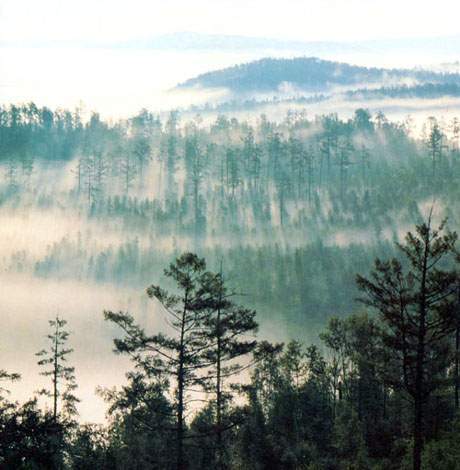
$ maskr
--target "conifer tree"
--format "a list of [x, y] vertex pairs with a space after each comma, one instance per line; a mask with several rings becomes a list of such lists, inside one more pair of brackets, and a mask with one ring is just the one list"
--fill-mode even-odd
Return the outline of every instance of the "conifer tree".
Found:
[[252, 337], [258, 326], [255, 320], [256, 311], [236, 305], [232, 297], [236, 294], [229, 290], [225, 283], [222, 272], [218, 274], [209, 273], [205, 276], [203, 287], [210, 299], [209, 305], [210, 315], [205, 317], [205, 335], [208, 346], [204, 352], [205, 361], [209, 364], [205, 385], [206, 391], [212, 393], [215, 398], [215, 420], [216, 456], [217, 468], [227, 468], [223, 435], [226, 430], [231, 428], [236, 424], [224, 413], [233, 396], [232, 385], [232, 378], [238, 377], [249, 365], [247, 359], [245, 363], [238, 362], [256, 348], [256, 342]]
[[190, 392], [204, 384], [200, 372], [206, 365], [203, 354], [209, 344], [205, 332], [205, 319], [209, 314], [209, 295], [203, 284], [206, 273], [206, 262], [193, 253], [185, 253], [179, 257], [165, 271], [165, 275], [176, 284], [176, 293], [170, 293], [157, 285], [151, 285], [147, 290], [148, 296], [158, 301], [171, 329], [171, 334], [158, 333], [150, 336], [138, 325], [130, 314], [121, 312], [116, 313], [108, 311], [104, 312], [105, 318], [121, 327], [125, 334], [124, 338], [115, 340], [116, 352], [130, 354], [138, 370], [148, 378], [159, 378], [172, 379], [175, 390], [174, 396], [176, 424], [177, 460], [177, 469], [181, 470], [187, 467], [184, 445], [186, 437], [186, 412], [191, 401]]
[[40, 375], [51, 378], [51, 389], [44, 388], [38, 393], [52, 399], [52, 410], [54, 422], [57, 422], [60, 412], [59, 406], [64, 414], [69, 417], [73, 416], [77, 414], [76, 404], [80, 401], [74, 393], [77, 387], [75, 375], [75, 368], [67, 363], [68, 356], [74, 351], [66, 346], [69, 337], [69, 333], [65, 328], [67, 321], [58, 316], [53, 320], [49, 321], [51, 332], [47, 337], [49, 341], [49, 347], [40, 351], [36, 354], [40, 359], [37, 364], [45, 369]]
[[424, 428], [425, 412], [430, 396], [444, 383], [449, 360], [448, 348], [450, 344], [447, 339], [455, 329], [456, 290], [458, 283], [458, 273], [446, 264], [450, 256], [454, 253], [457, 234], [445, 229], [445, 221], [436, 230], [431, 227], [431, 213], [428, 222], [416, 226], [416, 234], [410, 232], [406, 235], [405, 244], [397, 244], [405, 259], [405, 264], [395, 258], [388, 261], [376, 260], [371, 280], [358, 274], [357, 279], [358, 286], [364, 294], [362, 301], [378, 311], [383, 325], [382, 335], [386, 350], [387, 378], [395, 389], [403, 389], [411, 397], [413, 404], [413, 470], [421, 470], [421, 457], [424, 444]]

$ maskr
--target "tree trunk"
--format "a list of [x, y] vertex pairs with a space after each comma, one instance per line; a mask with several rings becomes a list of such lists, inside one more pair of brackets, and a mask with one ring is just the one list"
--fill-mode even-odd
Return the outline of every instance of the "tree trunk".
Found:
[[415, 375], [414, 406], [413, 453], [413, 470], [421, 470], [421, 456], [423, 449], [423, 439], [424, 435], [423, 430], [424, 381], [425, 344], [426, 336], [426, 316], [427, 312], [426, 299], [426, 285], [427, 265], [429, 253], [429, 236], [428, 234], [425, 244], [422, 272], [420, 287], [420, 297], [419, 312], [420, 316], [418, 328], [418, 342]]
[[[58, 340], [59, 328], [60, 327], [56, 326], [55, 336], [54, 353], [54, 359], [53, 382], [53, 417], [55, 423], [57, 420], [57, 410], [58, 388]], [[58, 321], [56, 318], [56, 325]]]
[[183, 470], [186, 468], [184, 460], [183, 444], [184, 438], [184, 355], [184, 340], [185, 330], [186, 306], [188, 301], [186, 293], [184, 302], [185, 304], [182, 318], [179, 355], [178, 374], [178, 395], [177, 418], [177, 470]]
[[414, 441], [413, 444], [413, 470], [421, 470], [421, 456], [423, 448], [423, 411], [422, 402], [416, 398], [414, 405], [414, 424], [413, 437]]
[[[455, 407], [457, 411], [459, 408], [460, 400], [459, 396], [460, 384], [460, 356], [459, 358], [460, 352], [460, 318], [457, 319], [456, 332], [456, 337], [455, 360]], [[459, 289], [459, 303], [457, 307], [459, 310], [457, 313], [457, 316], [460, 317], [460, 288]]]
[[222, 424], [222, 402], [221, 379], [221, 332], [221, 325], [220, 327], [221, 316], [220, 307], [217, 311], [217, 326], [218, 330], [217, 341], [217, 363], [216, 386], [216, 418], [217, 430], [216, 434], [217, 444], [217, 468], [224, 468], [223, 455]]
[[195, 178], [194, 181], [193, 185], [194, 185], [193, 189], [194, 199], [194, 214], [195, 230], [195, 234], [197, 237], [199, 230], [199, 182], [197, 178]]

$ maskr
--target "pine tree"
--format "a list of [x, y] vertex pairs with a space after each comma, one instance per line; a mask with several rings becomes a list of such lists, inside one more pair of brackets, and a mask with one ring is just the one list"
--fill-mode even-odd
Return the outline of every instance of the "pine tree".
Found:
[[52, 399], [52, 405], [53, 418], [57, 423], [60, 412], [59, 407], [60, 404], [61, 410], [67, 417], [71, 417], [77, 414], [76, 405], [80, 400], [73, 394], [77, 387], [75, 376], [75, 367], [67, 365], [67, 358], [74, 350], [66, 347], [69, 335], [69, 332], [65, 330], [66, 320], [62, 319], [57, 316], [55, 320], [48, 321], [52, 331], [47, 337], [49, 341], [49, 348], [39, 351], [36, 355], [41, 358], [37, 363], [46, 369], [40, 374], [46, 377], [51, 377], [52, 384], [51, 389], [43, 389], [38, 392], [43, 395]]
[[192, 400], [189, 393], [203, 384], [200, 372], [205, 366], [203, 354], [209, 342], [204, 332], [205, 317], [209, 314], [209, 296], [207, 290], [203, 288], [203, 282], [206, 275], [206, 265], [204, 260], [191, 253], [185, 253], [179, 257], [165, 271], [165, 275], [175, 283], [178, 293], [171, 294], [157, 285], [151, 285], [147, 290], [148, 296], [160, 303], [172, 332], [169, 336], [162, 333], [149, 335], [136, 323], [130, 314], [121, 312], [116, 313], [108, 311], [104, 312], [105, 318], [121, 327], [125, 334], [124, 338], [115, 340], [116, 352], [130, 354], [139, 371], [146, 377], [152, 379], [162, 377], [173, 380], [175, 388], [175, 405], [177, 456], [177, 469], [181, 470], [187, 467], [184, 445], [186, 437], [186, 412]]
[[430, 118], [430, 129], [426, 144], [428, 148], [430, 156], [432, 160], [432, 177], [436, 178], [437, 174], [437, 170], [438, 166], [442, 163], [442, 155], [444, 147], [443, 142], [443, 134], [441, 129], [436, 119], [434, 118]]
[[421, 458], [424, 442], [424, 422], [426, 406], [431, 395], [444, 383], [449, 359], [447, 338], [455, 329], [456, 290], [458, 282], [458, 275], [454, 269], [446, 267], [446, 263], [455, 250], [457, 235], [445, 229], [444, 221], [437, 230], [431, 228], [431, 214], [428, 222], [417, 226], [415, 234], [409, 232], [406, 236], [405, 243], [397, 245], [405, 257], [407, 266], [395, 258], [389, 261], [376, 260], [371, 280], [359, 275], [357, 279], [358, 286], [364, 294], [362, 301], [378, 311], [382, 322], [385, 327], [382, 332], [383, 341], [387, 348], [387, 378], [395, 389], [404, 389], [413, 401], [413, 470], [421, 470]]
[[206, 326], [205, 334], [208, 346], [203, 355], [209, 366], [205, 386], [206, 391], [212, 393], [215, 398], [215, 419], [216, 455], [217, 469], [227, 468], [228, 456], [225, 455], [224, 434], [225, 430], [230, 429], [236, 424], [231, 420], [230, 416], [225, 416], [225, 411], [234, 394], [232, 390], [232, 379], [237, 378], [248, 366], [248, 361], [242, 363], [238, 362], [256, 348], [256, 341], [250, 337], [258, 329], [255, 319], [256, 311], [236, 305], [232, 298], [236, 294], [227, 288], [222, 273], [216, 274], [208, 273], [204, 279], [204, 289], [210, 297], [209, 309], [211, 314], [205, 318]]

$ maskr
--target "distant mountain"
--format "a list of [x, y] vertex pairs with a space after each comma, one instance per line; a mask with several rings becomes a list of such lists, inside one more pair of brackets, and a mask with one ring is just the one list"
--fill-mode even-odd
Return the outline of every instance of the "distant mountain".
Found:
[[367, 52], [367, 46], [358, 43], [346, 42], [318, 41], [301, 41], [259, 37], [231, 35], [207, 34], [188, 32], [178, 32], [169, 34], [161, 35], [148, 38], [123, 42], [116, 44], [120, 47], [144, 48], [149, 49], [194, 50], [209, 50], [231, 52], [288, 51], [304, 55], [313, 55]]
[[344, 43], [325, 41], [300, 41], [248, 36], [209, 34], [190, 32], [178, 32], [169, 34], [157, 35], [149, 37], [118, 41], [114, 40], [106, 41], [72, 40], [18, 41], [0, 42], [0, 47], [72, 47], [121, 49], [119, 48], [157, 50], [202, 51], [240, 52], [283, 51], [288, 51], [306, 54], [315, 54], [330, 53], [337, 54], [341, 53], [366, 52], [358, 43]]
[[182, 88], [198, 87], [207, 88], [225, 88], [235, 93], [256, 93], [277, 92], [286, 87], [311, 92], [323, 92], [338, 86], [348, 88], [361, 88], [369, 85], [390, 86], [400, 85], [407, 81], [411, 84], [432, 83], [460, 83], [460, 74], [454, 73], [443, 73], [421, 70], [370, 68], [309, 57], [302, 58], [284, 59], [267, 58], [203, 74], [188, 80], [177, 87]]
[[348, 55], [359, 53], [370, 55], [389, 53], [393, 54], [400, 53], [408, 54], [415, 53], [436, 57], [445, 61], [444, 56], [460, 58], [460, 35], [444, 37], [349, 41], [309, 41], [233, 35], [207, 34], [192, 32], [176, 32], [173, 33], [120, 41], [114, 40], [101, 41], [89, 40], [57, 40], [39, 41], [35, 40], [11, 41], [0, 41], [0, 47], [74, 47], [97, 48], [123, 48], [165, 50], [208, 50], [241, 52], [268, 51], [289, 51], [306, 56], [318, 56], [327, 57], [336, 56], [341, 54]]
[[[118, 44], [121, 46], [130, 47], [139, 47], [155, 49], [206, 50], [232, 50], [236, 51], [267, 50], [303, 50], [310, 44], [302, 41], [281, 40], [269, 38], [229, 35], [207, 34], [188, 32], [181, 32], [156, 36], [151, 38], [130, 41]], [[335, 47], [337, 44], [325, 42], [323, 43], [314, 43], [319, 46], [325, 48]]]
[[156, 49], [207, 50], [244, 52], [265, 51], [290, 51], [299, 55], [332, 58], [331, 56], [362, 54], [368, 55], [385, 54], [424, 55], [428, 57], [455, 57], [455, 60], [460, 57], [460, 36], [403, 38], [380, 40], [336, 41], [314, 41], [279, 39], [267, 37], [260, 37], [198, 33], [194, 32], [177, 32], [169, 34], [160, 35], [147, 38], [115, 43], [118, 47], [126, 47]]

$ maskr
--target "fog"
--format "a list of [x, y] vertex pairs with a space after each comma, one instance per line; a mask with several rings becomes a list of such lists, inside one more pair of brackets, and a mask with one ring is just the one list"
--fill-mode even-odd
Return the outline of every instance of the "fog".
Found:
[[[32, 102], [54, 108], [79, 108], [99, 111], [105, 118], [128, 117], [143, 108], [159, 111], [225, 100], [229, 98], [224, 90], [171, 91], [177, 84], [202, 73], [266, 57], [297, 57], [306, 55], [300, 50], [258, 49], [247, 52], [243, 50], [168, 50], [139, 48], [81, 47], [64, 45], [31, 47], [19, 45], [0, 45], [0, 104]], [[387, 53], [367, 52], [357, 48], [355, 52], [325, 52], [317, 54], [312, 51], [310, 55], [319, 55], [321, 59], [336, 60], [358, 65], [385, 67], [401, 67], [408, 68], [417, 66], [434, 67], [444, 69], [450, 65], [440, 66], [440, 62], [454, 61], [456, 57], [441, 55], [430, 57], [405, 53]]]
[[112, 387], [123, 382], [127, 361], [111, 353], [113, 346], [112, 339], [115, 333], [111, 327], [103, 322], [102, 309], [129, 309], [140, 314], [146, 311], [146, 306], [141, 297], [142, 293], [110, 286], [95, 286], [85, 282], [45, 280], [23, 275], [1, 275], [0, 300], [2, 307], [2, 326], [0, 338], [2, 363], [22, 375], [21, 381], [8, 387], [16, 400], [24, 401], [30, 397], [32, 392], [48, 386], [49, 379], [40, 376], [35, 353], [47, 346], [48, 320], [54, 319], [56, 315], [67, 319], [70, 335], [69, 346], [75, 349], [71, 360], [76, 369], [76, 375], [79, 385], [78, 396], [82, 401], [78, 408], [82, 421], [101, 422], [105, 417], [105, 408], [101, 398], [94, 393], [98, 385]]
[[[460, 158], [451, 126], [443, 124], [440, 111], [458, 109], [459, 100], [376, 102], [374, 110], [411, 109], [416, 116], [438, 114], [443, 137], [438, 173], [434, 175], [426, 142], [419, 132], [387, 119], [379, 123], [376, 117], [361, 110], [361, 118], [352, 104], [338, 100], [299, 107], [292, 103], [273, 105], [274, 121], [266, 108], [267, 119], [254, 112], [237, 113], [218, 119], [211, 113], [190, 122], [186, 112], [160, 120], [145, 111], [126, 121], [91, 119], [84, 121], [56, 111], [50, 126], [29, 123], [38, 113], [32, 108], [23, 107], [21, 124], [6, 118], [0, 130], [5, 137], [0, 172], [0, 305], [2, 310], [0, 341], [2, 368], [22, 374], [22, 381], [10, 387], [15, 398], [23, 401], [44, 385], [34, 354], [46, 346], [47, 322], [57, 315], [67, 319], [78, 387], [80, 420], [103, 421], [106, 407], [94, 389], [121, 385], [131, 364], [113, 353], [113, 339], [122, 333], [103, 321], [103, 310], [127, 310], [152, 333], [168, 328], [155, 304], [146, 297], [145, 289], [154, 282], [170, 289], [162, 270], [180, 253], [189, 249], [206, 258], [210, 270], [218, 270], [221, 260], [230, 286], [238, 292], [241, 303], [258, 311], [260, 338], [281, 341], [291, 338], [314, 341], [331, 315], [347, 315], [357, 309], [354, 275], [370, 271], [374, 257], [395, 254], [394, 244], [436, 204], [436, 221], [447, 214], [454, 229], [458, 224]], [[21, 134], [26, 145], [18, 150], [16, 141], [9, 138], [13, 131]], [[126, 185], [125, 175], [127, 160], [136, 167]], [[423, 123], [429, 133], [433, 121]], [[16, 112], [7, 107], [7, 117]], [[443, 112], [446, 124], [451, 115]]]
[[216, 91], [202, 92], [171, 91], [180, 81], [205, 72], [260, 58], [270, 51], [248, 53], [236, 52], [227, 52], [222, 54], [217, 51], [197, 51], [187, 52], [154, 50], [71, 48], [44, 48], [0, 47], [0, 69], [2, 73], [0, 80], [0, 103], [4, 104], [34, 101], [38, 104], [54, 108], [63, 107], [69, 108], [80, 107], [96, 110], [106, 117], [128, 117], [144, 107], [158, 111], [204, 103], [216, 97]]
[[[269, 120], [282, 121], [288, 113], [295, 113], [300, 114], [311, 119], [317, 116], [328, 114], [336, 114], [342, 119], [350, 119], [358, 107], [365, 108], [373, 114], [383, 112], [391, 121], [403, 123], [410, 119], [416, 135], [420, 135], [424, 123], [432, 116], [442, 116], [446, 121], [451, 120], [460, 114], [460, 98], [447, 96], [436, 99], [419, 99], [415, 98], [401, 99], [396, 98], [365, 100], [354, 99], [350, 100], [339, 95], [314, 103], [297, 102], [293, 99], [285, 102], [281, 101], [274, 102], [268, 101], [253, 105], [247, 110], [243, 105], [231, 112], [237, 119], [255, 123], [263, 113]], [[199, 114], [205, 123], [211, 124], [222, 111], [209, 111], [204, 109], [196, 110], [183, 110], [183, 115], [186, 119]]]

